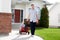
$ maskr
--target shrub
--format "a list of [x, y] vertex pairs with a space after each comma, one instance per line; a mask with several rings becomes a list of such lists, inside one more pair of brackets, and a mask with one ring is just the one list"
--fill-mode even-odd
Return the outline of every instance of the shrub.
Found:
[[40, 23], [40, 27], [48, 28], [49, 26], [49, 20], [48, 11], [47, 7], [43, 8], [42, 7], [41, 14]]

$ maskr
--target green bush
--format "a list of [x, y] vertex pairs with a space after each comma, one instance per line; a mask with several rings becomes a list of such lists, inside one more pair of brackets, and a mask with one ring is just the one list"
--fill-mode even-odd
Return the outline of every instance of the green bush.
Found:
[[49, 20], [48, 11], [47, 7], [43, 8], [42, 7], [41, 14], [40, 23], [40, 27], [47, 28], [49, 27]]

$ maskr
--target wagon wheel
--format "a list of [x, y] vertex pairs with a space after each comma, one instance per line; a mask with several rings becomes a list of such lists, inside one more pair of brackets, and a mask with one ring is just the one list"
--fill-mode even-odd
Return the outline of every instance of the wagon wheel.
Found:
[[19, 30], [19, 34], [23, 34], [20, 32]]
[[30, 33], [31, 32], [28, 32], [28, 36]]

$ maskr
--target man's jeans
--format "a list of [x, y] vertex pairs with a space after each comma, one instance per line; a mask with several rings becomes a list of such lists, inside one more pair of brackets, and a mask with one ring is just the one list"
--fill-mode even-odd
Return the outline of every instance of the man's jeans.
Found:
[[35, 33], [35, 30], [36, 22], [30, 22], [31, 34], [32, 35], [36, 34]]

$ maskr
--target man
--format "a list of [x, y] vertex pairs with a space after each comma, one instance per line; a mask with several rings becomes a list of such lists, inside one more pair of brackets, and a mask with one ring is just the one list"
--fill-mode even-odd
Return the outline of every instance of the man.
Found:
[[30, 20], [30, 25], [31, 31], [31, 35], [32, 37], [35, 33], [35, 27], [37, 22], [38, 24], [38, 18], [37, 11], [35, 9], [34, 4], [31, 4], [31, 10], [30, 8], [29, 13], [27, 21], [28, 21], [29, 18]]

